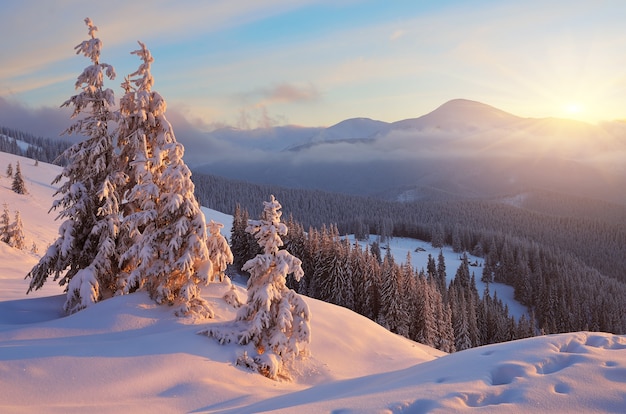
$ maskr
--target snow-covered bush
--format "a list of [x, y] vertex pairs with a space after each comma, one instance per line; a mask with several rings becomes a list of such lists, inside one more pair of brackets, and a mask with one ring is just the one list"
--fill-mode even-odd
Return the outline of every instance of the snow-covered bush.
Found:
[[279, 202], [272, 195], [269, 202], [264, 202], [264, 210], [261, 220], [252, 220], [246, 230], [254, 235], [263, 252], [244, 264], [243, 269], [249, 273], [247, 302], [240, 309], [234, 322], [213, 326], [199, 333], [216, 339], [221, 343], [253, 344], [254, 355], [249, 357], [247, 351], [238, 359], [238, 363], [253, 368], [269, 378], [289, 377], [289, 365], [299, 356], [305, 355], [308, 351], [306, 346], [310, 341], [310, 314], [308, 306], [301, 296], [286, 286], [286, 276], [292, 274], [298, 281], [303, 275], [302, 262], [287, 251], [278, 249], [283, 245], [281, 237], [287, 234], [287, 226], [280, 222], [281, 215]]

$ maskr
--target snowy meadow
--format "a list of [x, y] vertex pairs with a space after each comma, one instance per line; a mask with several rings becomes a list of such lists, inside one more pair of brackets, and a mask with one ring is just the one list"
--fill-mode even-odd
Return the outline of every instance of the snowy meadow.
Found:
[[[212, 413], [297, 412], [306, 413], [332, 412], [377, 413], [480, 412], [623, 412], [626, 406], [626, 337], [611, 334], [583, 332], [538, 337], [446, 354], [391, 333], [369, 320], [346, 309], [304, 297], [311, 311], [310, 357], [297, 361], [291, 381], [274, 381], [234, 364], [241, 347], [221, 344], [197, 333], [213, 325], [232, 320], [237, 310], [222, 299], [230, 286], [227, 281], [208, 284], [201, 292], [216, 313], [213, 319], [178, 318], [167, 305], [158, 305], [143, 291], [107, 299], [66, 317], [62, 309], [66, 295], [52, 282], [26, 296], [28, 281], [23, 278], [57, 236], [59, 224], [49, 212], [55, 189], [48, 183], [61, 171], [58, 167], [0, 152], [0, 167], [20, 161], [27, 191], [25, 195], [15, 194], [4, 175], [0, 181], [0, 192], [11, 213], [20, 210], [27, 249], [21, 251], [0, 242], [0, 411], [9, 413], [70, 412], [201, 412]], [[223, 234], [228, 237], [231, 216], [203, 208], [206, 218], [224, 223]], [[402, 241], [397, 254], [399, 259], [405, 257], [408, 243], [415, 249], [417, 241]], [[245, 286], [234, 284], [239, 297], [246, 298]]]

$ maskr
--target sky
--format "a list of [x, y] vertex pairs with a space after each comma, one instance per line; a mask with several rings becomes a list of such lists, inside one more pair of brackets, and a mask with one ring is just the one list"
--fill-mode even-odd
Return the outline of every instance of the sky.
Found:
[[114, 65], [118, 78], [106, 84], [120, 98], [122, 78], [136, 69], [140, 61], [129, 53], [137, 49], [137, 39], [145, 43], [154, 56], [155, 89], [168, 101], [168, 109], [198, 128], [206, 131], [227, 125], [245, 129], [279, 125], [330, 126], [348, 118], [365, 117], [390, 122], [424, 115], [451, 99], [462, 98], [483, 102], [520, 116], [573, 118], [593, 122], [626, 118], [626, 27], [626, 4], [621, 0], [574, 1], [548, 0], [509, 1], [491, 0], [395, 1], [353, 0], [213, 0], [87, 1], [4, 0], [0, 4], [0, 15], [4, 17], [0, 30], [0, 124], [21, 129], [26, 124], [35, 134], [44, 121], [48, 130], [61, 130], [68, 125], [67, 114], [57, 108], [74, 93], [74, 80], [90, 61], [75, 54], [73, 47], [89, 37], [83, 18], [90, 17], [99, 29], [97, 34], [103, 43], [101, 61]]

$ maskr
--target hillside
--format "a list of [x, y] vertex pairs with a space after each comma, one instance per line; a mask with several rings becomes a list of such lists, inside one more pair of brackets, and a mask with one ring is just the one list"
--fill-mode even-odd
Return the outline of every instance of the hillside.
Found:
[[[50, 282], [42, 290], [25, 297], [27, 282], [22, 278], [37, 260], [38, 254], [15, 250], [0, 242], [0, 345], [0, 411], [12, 413], [67, 412], [205, 412], [209, 413], [292, 412], [307, 413], [330, 412], [462, 412], [477, 409], [492, 412], [621, 412], [626, 404], [626, 336], [584, 332], [546, 336], [477, 348], [449, 355], [394, 335], [367, 319], [345, 309], [306, 298], [312, 314], [311, 356], [299, 364], [292, 381], [277, 382], [235, 366], [236, 346], [224, 346], [196, 333], [210, 324], [233, 319], [235, 310], [220, 299], [229, 285], [213, 284], [203, 290], [203, 296], [212, 304], [217, 316], [214, 320], [192, 320], [176, 318], [168, 307], [155, 305], [144, 292], [112, 298], [70, 316], [62, 316], [62, 290]], [[13, 194], [4, 175], [0, 181], [0, 193], [12, 212], [20, 209], [28, 246], [35, 241], [41, 252], [56, 236], [58, 224], [48, 212], [54, 190], [49, 184], [60, 168], [40, 163], [36, 168], [30, 160], [0, 153], [0, 167], [20, 160], [29, 195]], [[221, 213], [205, 210], [211, 219], [223, 220]], [[237, 285], [239, 296], [245, 297], [245, 288]]]

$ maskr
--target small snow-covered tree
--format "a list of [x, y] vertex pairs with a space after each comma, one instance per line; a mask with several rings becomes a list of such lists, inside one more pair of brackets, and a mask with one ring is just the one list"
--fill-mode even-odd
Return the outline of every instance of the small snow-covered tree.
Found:
[[183, 161], [184, 148], [176, 139], [171, 125], [165, 116], [166, 102], [160, 94], [152, 90], [153, 80], [150, 70], [153, 59], [150, 51], [139, 41], [140, 49], [132, 52], [142, 60], [139, 69], [130, 75], [122, 85], [126, 92], [120, 102], [120, 125], [117, 133], [120, 147], [120, 161], [126, 168], [127, 185], [125, 189], [125, 205], [121, 239], [124, 252], [120, 262], [123, 271], [121, 279], [125, 293], [145, 286], [153, 299], [158, 303], [166, 303], [176, 306], [177, 315], [193, 314], [211, 318], [212, 313], [207, 302], [200, 295], [200, 286], [210, 281], [211, 263], [208, 250], [205, 218], [194, 195], [194, 188], [190, 171]]
[[0, 215], [0, 240], [3, 242], [8, 244], [10, 239], [10, 215], [8, 206], [5, 202], [3, 205], [3, 212], [1, 217]]
[[10, 228], [9, 245], [15, 248], [20, 250], [24, 249], [25, 245], [25, 239], [23, 231], [23, 224], [21, 218], [20, 212], [16, 210], [15, 214], [15, 218]]
[[60, 195], [50, 210], [60, 209], [57, 219], [65, 219], [59, 229], [59, 237], [49, 248], [39, 262], [26, 276], [31, 278], [28, 292], [41, 288], [51, 274], [62, 286], [66, 286], [67, 296], [64, 308], [69, 313], [73, 313], [113, 294], [116, 289], [117, 260], [115, 247], [119, 221], [119, 200], [116, 189], [118, 176], [114, 170], [114, 150], [112, 138], [108, 130], [108, 124], [115, 118], [111, 108], [114, 104], [113, 90], [103, 88], [104, 78], [115, 79], [114, 67], [99, 61], [102, 42], [95, 36], [97, 28], [90, 19], [86, 17], [89, 38], [75, 47], [76, 53], [89, 58], [91, 62], [78, 77], [74, 87], [81, 91], [62, 104], [73, 108], [72, 118], [78, 120], [63, 133], [81, 135], [87, 138], [66, 150], [63, 155], [68, 161], [61, 174], [54, 179], [53, 184], [62, 183], [55, 195]]
[[279, 202], [272, 195], [269, 202], [264, 202], [264, 210], [261, 220], [252, 220], [246, 230], [254, 236], [264, 252], [245, 263], [243, 270], [250, 272], [247, 302], [239, 311], [234, 324], [218, 325], [201, 332], [222, 342], [235, 342], [254, 345], [256, 354], [250, 358], [246, 352], [238, 362], [254, 368], [269, 378], [289, 377], [288, 366], [296, 357], [307, 353], [306, 346], [310, 341], [310, 312], [307, 304], [297, 293], [286, 287], [286, 278], [290, 273], [298, 280], [303, 276], [302, 261], [283, 249], [279, 249], [283, 244], [281, 237], [287, 234], [287, 226], [280, 222], [281, 215]]
[[16, 164], [15, 174], [14, 172], [13, 176], [12, 189], [15, 193], [20, 194], [26, 194], [26, 189], [24, 180], [21, 171], [21, 169], [19, 161]]
[[207, 224], [208, 232], [209, 232], [207, 246], [212, 267], [209, 278], [211, 282], [217, 279], [221, 282], [224, 280], [224, 272], [229, 264], [233, 264], [233, 255], [226, 239], [219, 231], [225, 226], [212, 220]]
[[13, 173], [13, 167], [11, 163], [10, 162], [7, 166], [6, 173], [7, 177], [10, 178], [12, 177]]

